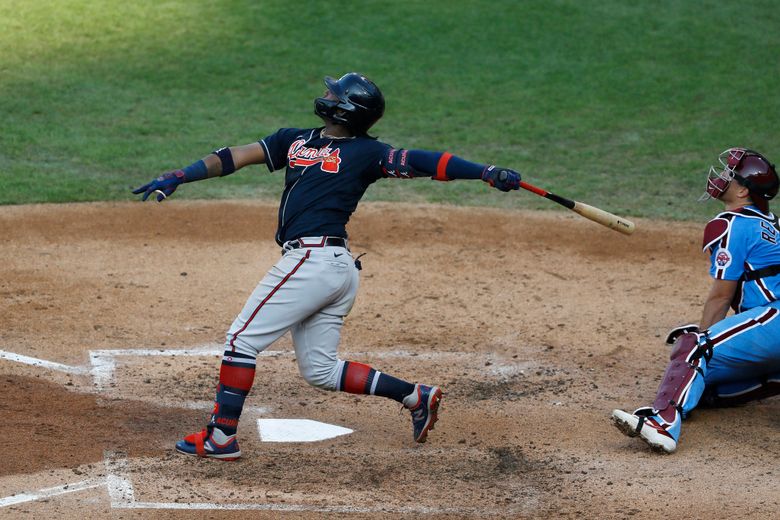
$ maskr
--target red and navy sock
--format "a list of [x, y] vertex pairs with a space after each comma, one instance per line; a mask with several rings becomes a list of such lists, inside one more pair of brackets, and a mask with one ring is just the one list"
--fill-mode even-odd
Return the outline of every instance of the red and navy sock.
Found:
[[342, 370], [337, 390], [355, 394], [374, 395], [390, 398], [402, 403], [404, 398], [414, 391], [415, 385], [378, 371], [367, 365], [357, 362], [345, 361]]
[[252, 386], [255, 374], [256, 357], [232, 351], [226, 351], [223, 357], [213, 412], [208, 426], [217, 427], [227, 435], [232, 435], [236, 433], [239, 419], [243, 408], [244, 402]]

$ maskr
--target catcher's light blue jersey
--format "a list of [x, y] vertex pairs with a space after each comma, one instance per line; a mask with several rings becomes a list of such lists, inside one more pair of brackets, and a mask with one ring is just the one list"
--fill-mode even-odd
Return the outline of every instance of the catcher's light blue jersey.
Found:
[[748, 274], [754, 271], [774, 265], [780, 265], [780, 229], [777, 217], [772, 214], [763, 214], [754, 206], [748, 206], [739, 210], [723, 212], [709, 222], [705, 229], [703, 247], [705, 251], [709, 250], [711, 257], [710, 273], [713, 278], [740, 281], [739, 286], [732, 305], [736, 312], [741, 312], [760, 306], [764, 306], [780, 299], [780, 274], [762, 277], [752, 280]]

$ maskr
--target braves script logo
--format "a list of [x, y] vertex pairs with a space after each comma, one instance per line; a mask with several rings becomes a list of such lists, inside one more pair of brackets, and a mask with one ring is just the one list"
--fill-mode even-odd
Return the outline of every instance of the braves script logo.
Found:
[[715, 261], [719, 268], [724, 268], [728, 267], [731, 263], [732, 259], [730, 253], [725, 249], [719, 249], [716, 254]]
[[339, 156], [340, 150], [338, 149], [333, 150], [327, 145], [319, 149], [306, 147], [303, 145], [307, 142], [301, 138], [292, 143], [288, 151], [288, 160], [290, 167], [302, 166], [306, 167], [320, 163], [323, 171], [331, 173], [338, 173], [341, 160]]

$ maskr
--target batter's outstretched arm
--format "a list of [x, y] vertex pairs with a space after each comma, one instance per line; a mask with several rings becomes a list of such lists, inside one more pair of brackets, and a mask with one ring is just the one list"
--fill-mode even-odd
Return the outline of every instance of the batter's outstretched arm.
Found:
[[219, 176], [226, 176], [246, 166], [265, 162], [265, 153], [259, 141], [245, 145], [220, 148], [202, 159], [181, 170], [185, 173], [185, 183]]
[[144, 193], [141, 200], [145, 201], [151, 194], [156, 193], [158, 203], [172, 194], [181, 183], [192, 182], [218, 176], [226, 176], [250, 164], [257, 164], [265, 162], [265, 153], [262, 145], [258, 142], [245, 145], [220, 148], [202, 159], [182, 169], [169, 172], [138, 188], [133, 190], [134, 194]]
[[394, 149], [390, 148], [384, 158], [382, 165], [383, 174], [389, 177], [430, 177], [435, 180], [442, 181], [447, 181], [459, 179], [479, 179], [502, 191], [515, 190], [519, 188], [521, 178], [520, 173], [510, 169], [470, 162], [446, 152], [437, 152], [421, 150]]

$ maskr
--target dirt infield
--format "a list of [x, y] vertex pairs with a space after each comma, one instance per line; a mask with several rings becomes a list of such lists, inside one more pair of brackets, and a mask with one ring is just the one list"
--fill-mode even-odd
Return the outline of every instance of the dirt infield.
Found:
[[[613, 407], [633, 408], [651, 401], [669, 352], [661, 340], [670, 327], [698, 318], [709, 282], [699, 245], [701, 225], [638, 221], [638, 232], [629, 238], [570, 215], [429, 206], [364, 204], [350, 225], [352, 253], [364, 253], [360, 294], [344, 328], [341, 355], [410, 380], [441, 385], [446, 390], [439, 422], [425, 445], [414, 445], [409, 415], [388, 399], [317, 391], [299, 378], [288, 334], [258, 361], [257, 377], [239, 430], [244, 458], [236, 463], [197, 460], [172, 453], [173, 442], [203, 426], [213, 397], [224, 333], [257, 282], [278, 257], [275, 205], [246, 202], [165, 202], [0, 207], [0, 355], [0, 390], [5, 397], [0, 428], [0, 518], [333, 518], [395, 518], [399, 516], [441, 518], [629, 518], [648, 514], [679, 518], [778, 518], [780, 399], [770, 399], [740, 408], [698, 411], [686, 424], [677, 454], [662, 457], [618, 433], [607, 420]], [[308, 419], [349, 428], [354, 433], [318, 442], [264, 442], [258, 433], [258, 418]]]

